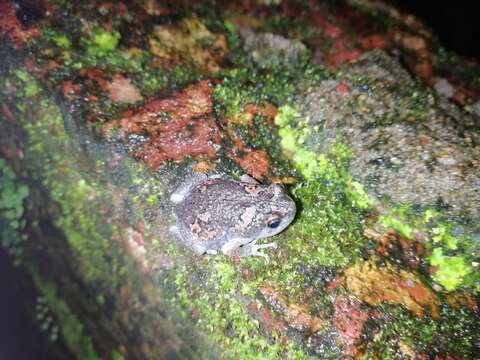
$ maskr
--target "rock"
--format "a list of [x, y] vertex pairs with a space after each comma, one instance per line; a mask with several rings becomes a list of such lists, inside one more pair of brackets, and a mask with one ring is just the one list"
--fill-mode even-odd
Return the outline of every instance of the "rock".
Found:
[[308, 51], [304, 44], [299, 41], [285, 38], [285, 37], [275, 34], [269, 33], [260, 33], [258, 34], [248, 29], [242, 29], [241, 34], [245, 42], [244, 46], [245, 50], [250, 56], [253, 62], [259, 66], [264, 68], [287, 67], [295, 67], [301, 61], [304, 56], [308, 55]]
[[472, 106], [473, 113], [479, 117], [480, 117], [480, 100], [478, 101], [477, 101], [473, 104], [472, 104], [471, 108]]
[[455, 92], [455, 90], [451, 84], [446, 79], [442, 78], [438, 78], [435, 82], [433, 87], [436, 92], [440, 95], [444, 96], [447, 98], [452, 98]]
[[[475, 159], [479, 158], [479, 148], [472, 145], [480, 141], [480, 135], [472, 129], [474, 122], [471, 116], [440, 100], [436, 100], [429, 94], [423, 95], [410, 76], [397, 61], [379, 50], [365, 55], [356, 65], [344, 67], [341, 77], [336, 81], [332, 80], [324, 81], [306, 96], [304, 102], [304, 116], [313, 127], [317, 126], [321, 130], [312, 133], [305, 143], [313, 151], [327, 152], [335, 140], [342, 139], [349, 143], [354, 153], [351, 163], [351, 172], [377, 197], [386, 197], [397, 203], [408, 203], [423, 206], [434, 206], [440, 203], [448, 206], [451, 214], [464, 214], [477, 219], [480, 214], [480, 172]], [[350, 92], [340, 94], [336, 89], [340, 82], [348, 84]]]

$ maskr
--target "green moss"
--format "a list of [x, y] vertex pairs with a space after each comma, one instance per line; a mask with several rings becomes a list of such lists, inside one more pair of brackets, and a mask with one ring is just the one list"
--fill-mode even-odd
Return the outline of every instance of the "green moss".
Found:
[[13, 257], [16, 264], [20, 263], [23, 250], [23, 243], [27, 240], [26, 236], [21, 234], [21, 232], [25, 226], [25, 220], [23, 220], [24, 208], [24, 199], [29, 195], [29, 190], [28, 186], [19, 181], [16, 175], [8, 165], [4, 159], [0, 158], [0, 232], [1, 244], [8, 252]]
[[39, 93], [40, 89], [37, 82], [33, 81], [29, 81], [30, 77], [30, 76], [26, 71], [22, 70], [17, 70], [15, 74], [17, 78], [18, 78], [25, 83], [25, 86], [23, 90], [25, 97], [31, 97], [36, 95]]
[[332, 147], [329, 155], [317, 153], [303, 146], [312, 132], [319, 130], [310, 126], [301, 116], [300, 112], [288, 104], [280, 107], [275, 118], [275, 124], [279, 127], [278, 134], [280, 138], [280, 143], [285, 153], [291, 158], [294, 165], [306, 180], [311, 181], [317, 177], [322, 177], [330, 181], [336, 181], [342, 183], [343, 190], [350, 201], [359, 209], [368, 209], [373, 205], [374, 201], [366, 192], [362, 185], [352, 179], [348, 172], [348, 161], [352, 155], [348, 147], [337, 141]]
[[478, 326], [475, 315], [468, 311], [453, 309], [445, 306], [441, 308], [441, 318], [437, 320], [427, 317], [414, 317], [407, 311], [397, 306], [382, 304], [381, 308], [385, 320], [381, 322], [372, 341], [367, 345], [366, 358], [374, 358], [382, 353], [382, 359], [397, 359], [409, 356], [401, 351], [407, 348], [418, 354], [423, 352], [429, 358], [438, 355], [450, 354], [462, 359], [472, 358], [475, 352], [474, 341], [478, 332]]
[[310, 358], [290, 343], [282, 344], [276, 342], [272, 343], [260, 330], [259, 323], [251, 318], [246, 311], [247, 304], [243, 302], [238, 294], [242, 289], [237, 272], [230, 261], [222, 261], [214, 257], [204, 257], [203, 266], [208, 269], [208, 274], [205, 274], [201, 281], [191, 281], [188, 277], [198, 273], [199, 269], [192, 269], [185, 266], [177, 271], [176, 279], [177, 293], [180, 298], [182, 305], [195, 310], [202, 320], [197, 323], [207, 334], [210, 340], [219, 346], [223, 358], [230, 359], [282, 359], [286, 358], [293, 359], [305, 359]]
[[100, 360], [100, 357], [95, 352], [90, 338], [85, 334], [84, 327], [77, 317], [63, 300], [59, 296], [54, 286], [51, 284], [42, 280], [38, 275], [34, 276], [34, 281], [37, 288], [46, 300], [49, 308], [52, 311], [60, 325], [60, 329], [61, 335], [68, 349], [74, 354], [77, 359], [94, 360]]
[[118, 351], [114, 350], [113, 352], [112, 350], [111, 360], [124, 360], [124, 358]]
[[51, 28], [46, 28], [42, 29], [43, 34], [42, 39], [47, 43], [51, 43], [55, 46], [59, 47], [61, 49], [66, 50], [70, 50], [72, 46], [72, 44], [69, 38], [64, 33], [60, 33]]
[[390, 216], [392, 215], [387, 215], [385, 216], [380, 216], [379, 221], [380, 225], [381, 224], [386, 228], [391, 228], [397, 231], [401, 234], [407, 238], [411, 239], [412, 237], [412, 228], [403, 220], [404, 221], [394, 216], [396, 215]]
[[356, 207], [362, 209], [369, 209], [373, 206], [374, 202], [372, 198], [365, 190], [362, 184], [356, 181], [352, 180], [348, 182], [348, 188], [347, 192], [348, 192], [350, 198], [353, 202]]
[[232, 59], [235, 64], [239, 66], [225, 73], [221, 83], [215, 89], [214, 96], [217, 109], [229, 116], [243, 112], [243, 106], [248, 103], [259, 104], [270, 102], [277, 105], [285, 103], [293, 94], [302, 91], [310, 85], [328, 76], [323, 68], [314, 67], [309, 64], [291, 69], [280, 68], [260, 69], [252, 66], [246, 61], [243, 52]]
[[462, 286], [467, 290], [474, 292], [480, 292], [480, 275], [474, 270], [479, 262], [478, 253], [479, 244], [474, 240], [474, 235], [470, 234], [464, 229], [450, 220], [446, 220], [439, 211], [428, 209], [421, 211], [414, 211], [407, 204], [390, 209], [390, 215], [379, 216], [379, 223], [386, 228], [393, 228], [405, 237], [412, 239], [414, 228], [429, 235], [426, 245], [432, 254], [427, 257], [428, 263], [436, 268], [436, 272], [431, 276], [434, 281], [441, 285], [448, 291], [454, 291]]
[[[446, 290], [451, 291], [458, 289], [462, 285], [466, 288], [476, 292], [480, 292], [480, 276], [475, 269], [479, 262], [478, 253], [479, 246], [474, 237], [467, 234], [461, 234], [452, 222], [446, 221], [441, 219], [433, 222], [429, 232], [431, 235], [428, 246], [432, 253], [428, 258], [431, 265], [436, 267], [436, 271], [433, 276], [434, 280], [443, 286]], [[438, 215], [429, 218], [434, 220]]]
[[288, 231], [288, 239], [285, 246], [290, 250], [291, 255], [297, 258], [299, 262], [306, 264], [312, 267], [325, 266], [343, 266], [352, 261], [359, 253], [365, 242], [362, 236], [361, 215], [352, 205], [344, 191], [344, 183], [340, 181], [333, 182], [327, 178], [317, 176], [314, 180], [298, 183], [292, 190], [293, 195], [301, 202], [302, 209], [296, 221]]
[[462, 256], [444, 256], [442, 248], [435, 248], [432, 254], [429, 258], [431, 265], [438, 267], [433, 276], [434, 280], [443, 286], [446, 290], [451, 291], [455, 290], [463, 283], [466, 276], [472, 272], [472, 268], [467, 264]]
[[100, 29], [96, 29], [91, 40], [87, 42], [87, 51], [94, 54], [102, 53], [115, 50], [119, 41], [121, 37], [120, 33], [116, 31], [111, 32], [107, 32]]
[[278, 74], [252, 70], [245, 68], [236, 68], [227, 73], [220, 85], [216, 86], [214, 96], [216, 103], [220, 110], [229, 115], [237, 114], [243, 111], [243, 106], [249, 103], [260, 104], [269, 101], [277, 102], [292, 92], [293, 85], [289, 80], [288, 73], [279, 78]]
[[[24, 103], [19, 102], [17, 106], [20, 114], [19, 118], [28, 136], [28, 148], [26, 154], [26, 158], [43, 178], [41, 183], [49, 192], [51, 199], [62, 209], [59, 213], [54, 215], [55, 225], [63, 231], [69, 243], [78, 253], [83, 272], [87, 280], [93, 281], [102, 279], [107, 281], [108, 286], [116, 287], [118, 280], [111, 268], [116, 268], [116, 257], [112, 256], [114, 251], [109, 243], [109, 239], [116, 230], [113, 226], [106, 223], [99, 212], [103, 203], [101, 187], [95, 181], [84, 176], [79, 168], [76, 150], [69, 145], [73, 142], [66, 133], [64, 127], [63, 119], [58, 107], [48, 100], [41, 100], [34, 104], [30, 104], [27, 108]], [[35, 80], [23, 77], [19, 79], [25, 84], [24, 89]]]

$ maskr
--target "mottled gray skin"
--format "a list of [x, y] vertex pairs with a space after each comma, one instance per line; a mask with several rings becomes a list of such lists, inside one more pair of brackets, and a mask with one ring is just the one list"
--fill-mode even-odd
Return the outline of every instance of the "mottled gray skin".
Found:
[[251, 255], [263, 256], [268, 260], [268, 256], [258, 251], [263, 248], [276, 247], [274, 243], [259, 245], [255, 244], [258, 239], [272, 236], [280, 232], [292, 222], [296, 212], [296, 207], [293, 201], [284, 191], [280, 185], [261, 185], [248, 176], [244, 176], [238, 181], [228, 178], [209, 177], [203, 175], [196, 175], [189, 179], [174, 192], [171, 197], [176, 225], [170, 229], [186, 244], [199, 254], [213, 254], [220, 251], [228, 255], [246, 256]]

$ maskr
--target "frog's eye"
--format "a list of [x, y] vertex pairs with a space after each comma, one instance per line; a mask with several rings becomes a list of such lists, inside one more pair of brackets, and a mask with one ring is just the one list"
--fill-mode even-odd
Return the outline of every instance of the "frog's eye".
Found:
[[277, 228], [280, 224], [281, 223], [281, 219], [277, 217], [276, 217], [269, 220], [268, 219], [267, 225], [268, 227], [274, 229], [272, 228]]

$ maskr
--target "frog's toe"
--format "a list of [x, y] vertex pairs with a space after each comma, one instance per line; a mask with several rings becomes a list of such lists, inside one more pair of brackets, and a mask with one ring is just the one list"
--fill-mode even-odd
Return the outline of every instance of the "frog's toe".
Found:
[[263, 244], [259, 244], [259, 245], [254, 244], [251, 246], [251, 250], [250, 255], [253, 256], [260, 256], [264, 258], [266, 263], [269, 263], [269, 256], [266, 254], [260, 251], [261, 250], [267, 248], [277, 248], [277, 244], [272, 242], [272, 243]]

